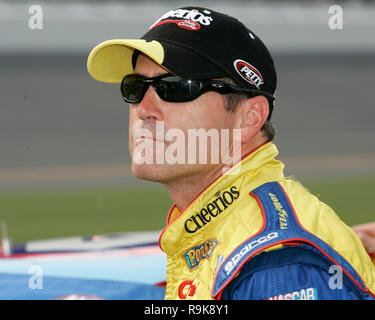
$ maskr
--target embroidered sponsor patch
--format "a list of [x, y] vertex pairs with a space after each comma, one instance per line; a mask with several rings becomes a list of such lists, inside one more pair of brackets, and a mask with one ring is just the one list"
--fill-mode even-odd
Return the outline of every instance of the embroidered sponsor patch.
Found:
[[195, 246], [186, 251], [183, 255], [186, 260], [187, 264], [188, 264], [189, 270], [191, 270], [197, 267], [203, 259], [209, 259], [215, 249], [219, 243], [218, 240], [214, 239], [208, 239], [202, 243]]
[[185, 299], [188, 297], [193, 297], [196, 293], [197, 288], [200, 283], [195, 281], [195, 279], [193, 280], [186, 280], [181, 283], [178, 288], [178, 295], [180, 299]]
[[249, 63], [245, 61], [240, 59], [236, 59], [233, 64], [235, 69], [240, 76], [246, 81], [253, 85], [259, 89], [260, 89], [260, 87], [264, 82], [263, 78], [260, 72], [253, 66]]
[[303, 289], [284, 294], [277, 295], [273, 297], [271, 297], [265, 300], [318, 300], [318, 297], [317, 288], [305, 288], [307, 289]]
[[288, 214], [284, 208], [283, 207], [276, 195], [270, 192], [267, 194], [269, 195], [271, 200], [272, 200], [273, 205], [277, 212], [279, 219], [280, 229], [288, 229], [288, 224], [287, 217], [288, 219]]
[[179, 27], [190, 30], [196, 30], [200, 29], [200, 25], [196, 22], [189, 20], [182, 20], [184, 21], [179, 21], [177, 24]]
[[211, 12], [206, 10], [204, 10], [202, 14], [198, 9], [193, 9], [189, 10], [187, 9], [177, 9], [169, 11], [165, 14], [154, 23], [150, 28], [151, 29], [160, 25], [168, 23], [175, 23], [180, 27], [189, 30], [194, 30], [192, 31], [199, 30], [203, 26], [209, 26], [214, 19], [210, 16]]
[[186, 232], [190, 233], [194, 233], [203, 227], [213, 219], [223, 212], [234, 203], [235, 200], [239, 198], [240, 194], [237, 186], [232, 186], [227, 190], [217, 193], [216, 199], [210, 202], [198, 212], [189, 217], [185, 222], [184, 228]]
[[226, 273], [226, 275], [229, 275], [237, 265], [241, 263], [244, 257], [246, 257], [253, 249], [258, 247], [266, 243], [279, 237], [279, 233], [277, 232], [272, 232], [262, 237], [261, 237], [253, 239], [253, 238], [243, 244], [236, 249], [233, 254], [228, 261], [225, 262], [224, 269]]

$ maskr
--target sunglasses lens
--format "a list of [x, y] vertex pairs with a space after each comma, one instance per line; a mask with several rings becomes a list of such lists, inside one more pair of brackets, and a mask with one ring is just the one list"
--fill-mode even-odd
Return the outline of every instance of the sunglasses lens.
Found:
[[123, 97], [127, 103], [139, 103], [143, 98], [148, 86], [148, 84], [143, 81], [143, 77], [136, 75], [127, 75], [123, 80], [121, 86], [121, 90]]
[[202, 88], [202, 85], [200, 81], [192, 80], [186, 80], [173, 75], [165, 75], [158, 77], [148, 79], [140, 75], [135, 74], [131, 74], [124, 77], [121, 84], [121, 92], [125, 101], [129, 103], [140, 103], [142, 100], [151, 82], [154, 88], [161, 99], [170, 102], [183, 102], [192, 100], [199, 96]]
[[164, 77], [155, 83], [155, 85], [158, 95], [164, 100], [172, 102], [177, 102], [193, 100], [198, 94], [201, 88], [201, 84], [199, 81], [189, 80], [184, 80], [179, 77], [171, 75]]

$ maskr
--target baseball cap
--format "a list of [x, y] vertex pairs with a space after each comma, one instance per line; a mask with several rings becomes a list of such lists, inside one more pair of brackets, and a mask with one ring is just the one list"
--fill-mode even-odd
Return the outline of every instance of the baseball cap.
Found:
[[[230, 77], [239, 87], [262, 90], [275, 96], [277, 78], [273, 60], [268, 50], [262, 41], [240, 21], [230, 16], [210, 9], [199, 7], [183, 7], [166, 13], [150, 26], [148, 31], [139, 39], [114, 39], [105, 41], [94, 47], [89, 55], [87, 63], [88, 71], [93, 78], [99, 81], [111, 83], [121, 83], [124, 76], [134, 72], [136, 54], [141, 52], [172, 73], [178, 76], [195, 80], [203, 80], [224, 77]], [[273, 101], [270, 101], [270, 119], [273, 108]]]

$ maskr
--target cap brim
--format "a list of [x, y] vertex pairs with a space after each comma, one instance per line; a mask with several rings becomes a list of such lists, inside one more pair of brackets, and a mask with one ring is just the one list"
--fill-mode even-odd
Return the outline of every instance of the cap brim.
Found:
[[89, 55], [87, 63], [87, 68], [90, 75], [96, 80], [109, 83], [121, 83], [124, 76], [133, 72], [132, 57], [134, 50], [138, 50], [148, 56], [157, 63], [161, 65], [164, 59], [164, 51], [163, 47], [159, 42], [154, 40], [148, 42], [142, 39], [114, 39], [112, 40], [104, 41], [93, 48]]

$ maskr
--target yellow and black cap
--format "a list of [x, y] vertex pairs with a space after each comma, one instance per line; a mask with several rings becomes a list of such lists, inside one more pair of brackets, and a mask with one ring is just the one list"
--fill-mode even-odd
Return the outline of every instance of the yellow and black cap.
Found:
[[[185, 7], [169, 11], [156, 21], [140, 39], [115, 39], [106, 41], [99, 44], [92, 50], [88, 58], [87, 67], [91, 76], [98, 81], [113, 83], [121, 83], [124, 76], [133, 72], [137, 55], [133, 54], [141, 52], [146, 55], [175, 75], [185, 78], [197, 80], [203, 80], [224, 77], [229, 77], [240, 87], [264, 91], [272, 95], [275, 94], [277, 79], [273, 60], [268, 50], [261, 40], [238, 20], [230, 16], [209, 9], [198, 7]], [[273, 108], [273, 101], [270, 101], [270, 112], [269, 119]]]

